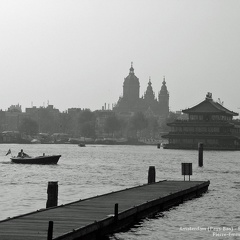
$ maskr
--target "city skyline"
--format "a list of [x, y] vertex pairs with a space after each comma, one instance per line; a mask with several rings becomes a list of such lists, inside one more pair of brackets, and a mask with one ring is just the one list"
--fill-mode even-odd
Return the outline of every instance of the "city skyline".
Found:
[[152, 0], [150, 4], [147, 0], [117, 1], [104, 0], [100, 2], [95, 0], [89, 1], [66, 1], [62, 0], [44, 1], [17, 1], [1, 1], [0, 16], [0, 30], [2, 34], [0, 49], [1, 95], [0, 109], [5, 110], [12, 105], [21, 104], [22, 110], [33, 105], [38, 107], [49, 104], [53, 105], [62, 112], [70, 108], [88, 108], [92, 110], [101, 109], [104, 104], [116, 104], [123, 91], [122, 86], [124, 79], [128, 74], [131, 62], [133, 62], [135, 73], [140, 82], [140, 97], [145, 93], [150, 76], [155, 95], [160, 91], [164, 75], [170, 96], [169, 101], [170, 110], [175, 111], [192, 107], [203, 100], [207, 92], [211, 92], [215, 101], [219, 99], [224, 102], [224, 106], [239, 113], [239, 85], [240, 71], [238, 65], [240, 61], [240, 32], [239, 27], [240, 17], [238, 13], [240, 2], [236, 0], [225, 1], [219, 0], [194, 2], [189, 0], [177, 1]]

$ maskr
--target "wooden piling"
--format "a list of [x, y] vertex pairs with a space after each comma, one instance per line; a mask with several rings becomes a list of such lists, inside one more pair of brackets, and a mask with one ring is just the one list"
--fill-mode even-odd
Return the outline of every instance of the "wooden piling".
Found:
[[53, 221], [49, 221], [48, 231], [48, 235], [47, 240], [52, 240], [53, 238]]
[[203, 165], [203, 143], [199, 143], [198, 148], [198, 163], [199, 167], [202, 167]]
[[47, 191], [48, 197], [46, 205], [46, 208], [53, 207], [54, 207], [58, 205], [58, 184], [57, 180], [56, 182], [50, 181], [52, 182], [48, 182], [48, 187]]
[[148, 176], [148, 184], [155, 183], [156, 179], [156, 177], [155, 166], [151, 166], [149, 167]]
[[118, 219], [118, 203], [116, 203], [114, 207], [114, 220], [117, 221]]

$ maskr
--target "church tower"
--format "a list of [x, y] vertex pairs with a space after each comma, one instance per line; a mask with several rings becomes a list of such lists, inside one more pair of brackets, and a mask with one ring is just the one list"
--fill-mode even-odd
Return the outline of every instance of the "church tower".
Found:
[[151, 79], [149, 76], [149, 80], [147, 89], [144, 95], [144, 99], [149, 103], [152, 103], [154, 101], [155, 97], [152, 87]]
[[163, 115], [167, 117], [169, 113], [169, 93], [167, 89], [165, 78], [165, 76], [164, 76], [161, 89], [158, 96], [159, 105], [161, 113], [161, 115]]
[[131, 66], [129, 74], [124, 80], [123, 87], [123, 99], [127, 100], [130, 104], [136, 103], [139, 99], [139, 91], [140, 87], [139, 80], [135, 75], [134, 72], [133, 63], [131, 63]]

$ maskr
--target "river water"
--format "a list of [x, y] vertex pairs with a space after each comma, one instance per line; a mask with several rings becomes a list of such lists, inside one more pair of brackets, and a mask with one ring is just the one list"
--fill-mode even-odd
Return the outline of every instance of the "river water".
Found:
[[[181, 167], [181, 162], [193, 162], [193, 173], [192, 180], [210, 180], [210, 186], [208, 192], [201, 197], [189, 201], [158, 214], [155, 218], [145, 219], [127, 231], [115, 234], [109, 239], [128, 240], [135, 240], [182, 239], [186, 240], [201, 239], [240, 239], [240, 151], [204, 151], [204, 167], [198, 167], [198, 152], [194, 150], [175, 150], [159, 149], [155, 146], [122, 146], [88, 145], [84, 148], [76, 145], [49, 145], [39, 144], [33, 145], [1, 144], [0, 153], [0, 220], [40, 209], [46, 206], [48, 181], [58, 181], [59, 189], [59, 205], [73, 201], [90, 197], [146, 183], [149, 166], [156, 166], [156, 180], [182, 180]], [[62, 156], [57, 165], [33, 165], [11, 164], [9, 156], [5, 156], [9, 148], [14, 156], [22, 149], [27, 153], [34, 156], [41, 155], [61, 154]]]

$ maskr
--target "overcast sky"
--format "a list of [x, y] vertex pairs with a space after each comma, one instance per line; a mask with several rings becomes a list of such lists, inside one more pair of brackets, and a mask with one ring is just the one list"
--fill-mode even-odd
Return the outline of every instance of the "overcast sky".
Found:
[[214, 100], [224, 101], [224, 106], [233, 111], [240, 112], [240, 101], [240, 0], [234, 0], [20, 0], [0, 0], [0, 86], [1, 92], [0, 109], [6, 110], [9, 106], [19, 104], [24, 112], [26, 107], [37, 106], [47, 106], [48, 102], [62, 111], [72, 107], [88, 108], [92, 110], [101, 109], [104, 103], [111, 104], [117, 102], [123, 91], [122, 87], [124, 79], [128, 74], [132, 61], [136, 76], [140, 82], [140, 97], [146, 90], [148, 81], [150, 76], [156, 96], [160, 89], [165, 75], [168, 90], [170, 94], [170, 110], [174, 111], [191, 107], [203, 100], [207, 92], [212, 92]]

